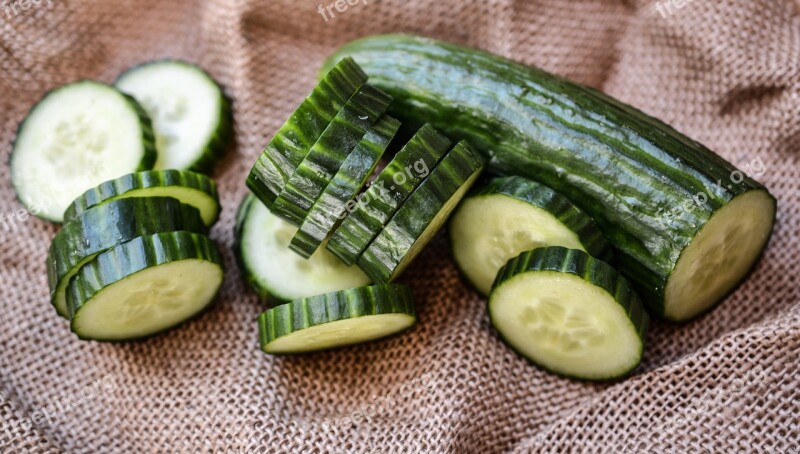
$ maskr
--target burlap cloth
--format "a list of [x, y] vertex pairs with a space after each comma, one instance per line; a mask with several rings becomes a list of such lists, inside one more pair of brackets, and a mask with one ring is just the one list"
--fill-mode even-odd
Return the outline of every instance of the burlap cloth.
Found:
[[[315, 1], [80, 1], [44, 0], [11, 18], [0, 8], [0, 140], [5, 161], [16, 126], [34, 101], [51, 87], [83, 77], [111, 81], [124, 68], [143, 60], [171, 56], [198, 62], [218, 78], [235, 101], [237, 144], [216, 171], [224, 212], [213, 232], [229, 268], [218, 303], [203, 316], [178, 329], [147, 341], [112, 345], [77, 341], [47, 302], [45, 255], [57, 226], [34, 218], [0, 225], [0, 418], [0, 450], [24, 452], [567, 452], [798, 452], [800, 325], [798, 266], [800, 183], [797, 148], [800, 137], [800, 18], [790, 0], [689, 1], [662, 17], [653, 1], [370, 1], [353, 5], [326, 24]], [[769, 247], [757, 270], [732, 297], [710, 314], [685, 326], [654, 322], [641, 368], [631, 378], [612, 384], [592, 384], [557, 378], [532, 366], [504, 346], [489, 328], [484, 301], [463, 284], [450, 258], [445, 233], [438, 236], [401, 280], [413, 286], [420, 321], [411, 333], [379, 343], [297, 358], [273, 358], [258, 351], [255, 317], [264, 308], [242, 282], [233, 254], [233, 216], [243, 194], [246, 173], [267, 141], [314, 84], [316, 72], [325, 56], [342, 43], [363, 35], [392, 31], [419, 33], [482, 48], [551, 70], [599, 88], [670, 122], [740, 166], [760, 158], [766, 170], [759, 178], [779, 199], [778, 222]], [[0, 212], [7, 221], [19, 209], [4, 165], [0, 167]]]

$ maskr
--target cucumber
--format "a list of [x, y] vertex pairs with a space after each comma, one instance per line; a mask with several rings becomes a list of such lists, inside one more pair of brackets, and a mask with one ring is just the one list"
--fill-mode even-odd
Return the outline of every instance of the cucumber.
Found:
[[610, 250], [607, 242], [590, 217], [564, 197], [546, 186], [521, 177], [512, 176], [492, 179], [481, 189], [462, 201], [449, 223], [449, 231], [454, 259], [460, 269], [479, 292], [487, 296], [498, 271], [507, 261], [523, 252], [545, 246], [561, 246], [585, 251], [607, 262]]
[[466, 142], [460, 142], [448, 153], [404, 203], [370, 245], [356, 263], [375, 283], [388, 283], [398, 276], [438, 231], [447, 219], [449, 215], [472, 185], [484, 167], [484, 162]]
[[505, 342], [520, 354], [549, 371], [569, 377], [593, 380], [607, 380], [627, 375], [640, 363], [643, 353], [648, 317], [640, 300], [627, 281], [608, 265], [582, 251], [556, 246], [527, 251], [512, 259], [501, 269], [493, 286], [488, 303], [490, 321]]
[[215, 223], [221, 210], [215, 181], [202, 174], [189, 171], [169, 170], [157, 170], [133, 173], [105, 182], [85, 192], [72, 202], [64, 213], [65, 222], [72, 220], [88, 209], [118, 199], [134, 197], [171, 197], [198, 209], [205, 225], [209, 227]]
[[92, 81], [78, 81], [50, 91], [33, 107], [19, 126], [10, 159], [11, 179], [19, 200], [33, 215], [55, 222], [62, 222], [64, 211], [71, 201], [87, 189], [107, 180], [129, 172], [151, 169], [156, 159], [156, 148], [150, 119], [135, 100], [108, 85]]
[[152, 120], [155, 132], [158, 154], [154, 169], [167, 169], [190, 170], [206, 173], [211, 172], [215, 163], [220, 159], [233, 136], [233, 124], [231, 107], [220, 86], [211, 76], [198, 66], [180, 60], [162, 60], [144, 63], [129, 69], [121, 74], [114, 83], [118, 89], [132, 96], [140, 102]]
[[164, 197], [152, 197], [150, 198], [132, 198], [116, 200], [87, 210], [78, 217], [66, 223], [52, 240], [47, 259], [47, 267], [51, 301], [60, 316], [67, 317], [66, 289], [70, 280], [82, 266], [93, 259], [96, 255], [117, 245], [144, 235], [181, 230], [205, 234], [206, 229], [196, 208], [181, 203], [175, 199]]
[[716, 154], [662, 122], [597, 91], [487, 53], [429, 39], [395, 35], [369, 37], [346, 45], [328, 60], [327, 66], [345, 56], [354, 58], [370, 76], [370, 83], [395, 97], [388, 113], [409, 126], [428, 121], [454, 139], [466, 139], [488, 158], [488, 169], [494, 173], [527, 177], [552, 187], [590, 215], [612, 245], [620, 272], [633, 283], [652, 311], [675, 321], [687, 320], [707, 310], [733, 290], [748, 274], [768, 242], [775, 219], [776, 199], [762, 186]]
[[388, 222], [400, 206], [428, 175], [447, 151], [451, 144], [450, 140], [429, 125], [424, 125], [416, 133], [400, 150], [363, 194], [359, 196], [357, 205], [334, 232], [327, 246], [329, 250], [346, 264], [350, 265], [355, 263], [372, 241]]
[[368, 78], [352, 59], [345, 58], [336, 63], [278, 131], [257, 160], [247, 177], [246, 184], [261, 201], [269, 207], [284, 188], [286, 182], [332, 120], [350, 98]]
[[309, 211], [290, 244], [291, 249], [306, 258], [315, 252], [322, 242], [327, 238], [338, 222], [354, 208], [354, 198], [369, 178], [400, 126], [399, 122], [388, 116], [382, 116], [347, 157], [336, 174]]
[[287, 181], [283, 189], [270, 208], [275, 213], [294, 224], [299, 226], [317, 199], [329, 183], [346, 158], [385, 110], [392, 98], [365, 83], [334, 118]]
[[261, 314], [258, 319], [260, 343], [264, 352], [274, 354], [288, 354], [303, 353], [340, 347], [382, 338], [410, 328], [416, 321], [411, 291], [407, 286], [393, 284], [348, 289], [309, 297], [272, 308]]
[[114, 341], [147, 337], [175, 326], [199, 313], [212, 302], [222, 284], [224, 271], [221, 258], [213, 242], [203, 235], [181, 231], [139, 237], [100, 254], [80, 269], [67, 287], [67, 299], [71, 321], [71, 329], [79, 338], [106, 341]]
[[297, 228], [273, 214], [252, 194], [248, 194], [243, 200], [238, 210], [235, 235], [237, 243], [236, 248], [243, 275], [259, 296], [271, 304], [276, 304], [313, 295], [369, 284], [370, 280], [361, 270], [354, 266], [346, 266], [328, 252], [321, 248], [308, 259], [304, 259], [289, 249], [289, 243], [296, 232]]

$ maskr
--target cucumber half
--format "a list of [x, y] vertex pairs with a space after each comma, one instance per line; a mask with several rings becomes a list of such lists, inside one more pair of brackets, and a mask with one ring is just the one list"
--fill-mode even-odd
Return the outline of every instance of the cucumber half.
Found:
[[318, 249], [310, 258], [304, 259], [288, 248], [292, 237], [297, 233], [297, 228], [273, 214], [251, 193], [243, 199], [237, 214], [236, 233], [238, 257], [244, 277], [261, 298], [275, 304], [318, 294], [370, 284], [369, 278], [356, 266], [347, 266], [323, 248]]
[[153, 121], [158, 152], [155, 169], [184, 169], [202, 172], [210, 172], [216, 162], [222, 155], [232, 136], [232, 122], [230, 105], [221, 88], [211, 76], [200, 68], [190, 63], [176, 60], [163, 60], [150, 62], [131, 68], [120, 75], [115, 82], [116, 87], [139, 101]]
[[626, 375], [640, 363], [643, 353], [648, 317], [639, 299], [626, 280], [607, 264], [582, 251], [560, 247], [546, 247], [522, 253], [502, 268], [493, 286], [488, 305], [491, 322], [505, 342], [522, 355], [546, 369], [559, 374], [576, 378], [596, 380], [611, 379]]
[[68, 286], [67, 295], [72, 331], [82, 339], [114, 341], [146, 337], [168, 329], [196, 315], [212, 302], [223, 281], [223, 264], [214, 243], [203, 235], [181, 231], [140, 237], [104, 252], [82, 267]]
[[220, 207], [216, 185], [211, 178], [196, 172], [175, 170], [157, 170], [133, 173], [105, 182], [94, 188], [88, 190], [70, 204], [64, 214], [65, 222], [70, 221], [92, 207], [123, 198], [142, 197], [171, 197], [198, 209], [205, 225], [210, 227], [217, 219], [220, 211]]
[[105, 84], [92, 81], [80, 81], [63, 86], [48, 93], [33, 107], [19, 127], [10, 160], [12, 183], [22, 204], [34, 215], [55, 222], [62, 222], [64, 211], [70, 203], [85, 190], [107, 180], [134, 171], [151, 169], [156, 159], [156, 149], [150, 120], [141, 107], [134, 99]]
[[564, 197], [542, 184], [520, 177], [504, 177], [493, 179], [479, 191], [463, 200], [449, 223], [453, 255], [457, 265], [479, 292], [487, 296], [498, 271], [507, 261], [523, 252], [545, 246], [559, 246], [586, 251], [596, 257], [607, 261], [610, 251], [608, 244], [590, 217]]
[[66, 223], [53, 239], [48, 253], [47, 266], [51, 300], [59, 315], [67, 317], [66, 289], [70, 280], [84, 264], [90, 261], [98, 254], [114, 246], [144, 235], [182, 230], [199, 233], [205, 233], [206, 229], [196, 208], [184, 204], [172, 198], [161, 197], [135, 198], [117, 200], [95, 207], [84, 212], [77, 218]]
[[349, 289], [305, 298], [272, 308], [260, 315], [258, 319], [261, 347], [264, 352], [275, 354], [303, 353], [340, 347], [382, 338], [409, 329], [416, 321], [411, 292], [407, 286], [392, 284]]

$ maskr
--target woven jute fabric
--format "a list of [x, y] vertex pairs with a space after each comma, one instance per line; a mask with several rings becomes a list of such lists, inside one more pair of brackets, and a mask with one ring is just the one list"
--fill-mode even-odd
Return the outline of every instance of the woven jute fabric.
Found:
[[[6, 0], [0, 10], [0, 138], [4, 164], [17, 126], [33, 103], [51, 88], [83, 77], [111, 81], [125, 68], [148, 59], [176, 57], [199, 63], [224, 85], [235, 105], [236, 143], [216, 171], [224, 211], [212, 234], [224, 256], [227, 274], [218, 302], [202, 316], [170, 332], [145, 341], [115, 344], [78, 341], [49, 304], [44, 257], [58, 226], [20, 214], [5, 164], [0, 167], [0, 396], [0, 452], [615, 452], [798, 452], [800, 401], [800, 304], [798, 299], [800, 203], [800, 18], [791, 0], [556, 1], [358, 0], [326, 22], [316, 2], [285, 0], [136, 1]], [[482, 48], [596, 87], [670, 123], [738, 165], [761, 169], [757, 177], [779, 198], [777, 224], [767, 252], [750, 278], [714, 312], [682, 326], [655, 320], [648, 335], [644, 363], [630, 378], [613, 383], [593, 384], [556, 377], [538, 369], [503, 345], [489, 325], [485, 302], [465, 285], [452, 263], [446, 233], [439, 234], [400, 280], [412, 286], [420, 321], [410, 333], [381, 342], [302, 357], [271, 357], [258, 350], [255, 317], [264, 307], [242, 281], [233, 250], [233, 223], [247, 172], [265, 144], [312, 87], [322, 60], [341, 44], [364, 35], [388, 32], [415, 33]]]

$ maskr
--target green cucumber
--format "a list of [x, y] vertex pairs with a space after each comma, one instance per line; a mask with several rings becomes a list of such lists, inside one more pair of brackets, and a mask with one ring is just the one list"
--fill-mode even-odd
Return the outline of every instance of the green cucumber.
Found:
[[270, 208], [275, 213], [294, 224], [299, 226], [317, 199], [324, 190], [349, 154], [356, 146], [389, 105], [392, 98], [365, 83], [334, 118], [287, 181], [283, 189]]
[[469, 189], [483, 169], [484, 163], [466, 142], [459, 142], [441, 161], [396, 212], [389, 222], [372, 242], [356, 263], [375, 283], [385, 283], [390, 282], [399, 275], [438, 231], [447, 219], [449, 215]]
[[347, 157], [336, 174], [309, 211], [290, 244], [291, 249], [306, 258], [315, 252], [341, 219], [355, 207], [353, 200], [369, 178], [400, 126], [399, 122], [388, 116], [382, 116]]
[[298, 229], [272, 213], [252, 194], [248, 194], [243, 200], [238, 210], [235, 233], [237, 251], [241, 270], [246, 280], [261, 298], [274, 305], [283, 302], [318, 294], [369, 284], [369, 279], [357, 266], [346, 266], [323, 248], [318, 249], [309, 259], [304, 259], [288, 248], [289, 244]]
[[652, 311], [673, 320], [686, 320], [704, 312], [731, 292], [747, 275], [767, 244], [775, 219], [776, 199], [762, 186], [716, 154], [662, 122], [597, 91], [544, 72], [490, 54], [426, 38], [388, 35], [369, 37], [346, 45], [328, 60], [327, 66], [345, 56], [354, 58], [370, 76], [370, 83], [395, 97], [388, 112], [407, 126], [429, 121], [453, 139], [466, 139], [488, 158], [488, 169], [495, 173], [528, 177], [555, 189], [591, 216], [612, 245], [620, 272], [633, 283]]
[[564, 197], [544, 185], [521, 177], [512, 176], [493, 179], [481, 189], [463, 200], [451, 219], [449, 230], [453, 254], [456, 263], [476, 289], [487, 296], [498, 271], [507, 261], [523, 252], [545, 246], [561, 246], [585, 251], [598, 258], [607, 261], [610, 250], [607, 242], [590, 217]]
[[80, 269], [67, 287], [67, 298], [72, 330], [79, 338], [106, 341], [115, 341], [147, 337], [171, 328], [196, 315], [212, 302], [222, 284], [224, 271], [221, 258], [213, 242], [204, 235], [181, 231], [139, 237], [100, 254]]
[[19, 127], [10, 158], [11, 180], [20, 201], [32, 214], [47, 220], [62, 222], [64, 211], [71, 201], [88, 188], [125, 173], [153, 168], [156, 158], [156, 151], [151, 121], [142, 108], [134, 99], [103, 83], [85, 80], [65, 85], [49, 92], [32, 108]]
[[357, 198], [358, 202], [356, 207], [342, 222], [332, 235], [327, 248], [347, 265], [354, 264], [407, 198], [429, 174], [449, 148], [451, 143], [449, 139], [429, 125], [424, 125], [416, 133], [400, 150], [363, 194]]
[[47, 266], [51, 301], [60, 316], [67, 316], [66, 288], [70, 280], [84, 264], [90, 261], [98, 254], [115, 246], [143, 235], [182, 230], [199, 233], [205, 233], [206, 229], [196, 208], [182, 203], [175, 199], [166, 197], [152, 197], [150, 198], [132, 198], [116, 200], [87, 210], [78, 217], [66, 223], [53, 239], [48, 253]]
[[643, 354], [648, 317], [639, 298], [625, 279], [607, 264], [592, 257], [583, 251], [556, 246], [537, 249], [523, 253], [509, 261], [498, 274], [488, 302], [490, 321], [505, 342], [520, 354], [549, 371], [574, 378], [597, 380], [613, 379], [628, 374], [640, 363]]
[[340, 347], [382, 338], [410, 328], [416, 321], [411, 292], [407, 286], [393, 284], [355, 288], [308, 297], [272, 308], [261, 314], [258, 319], [260, 343], [264, 352], [274, 354], [296, 354]]
[[367, 76], [353, 60], [345, 58], [333, 66], [274, 136], [257, 160], [247, 177], [246, 184], [259, 199], [269, 207], [284, 188], [286, 182], [332, 120], [350, 98], [367, 81]]
[[170, 170], [156, 170], [129, 174], [103, 183], [96, 187], [88, 190], [70, 204], [63, 216], [66, 223], [92, 207], [123, 198], [138, 197], [171, 197], [198, 209], [206, 226], [212, 226], [217, 219], [220, 211], [219, 200], [215, 181], [204, 175], [190, 171]]

